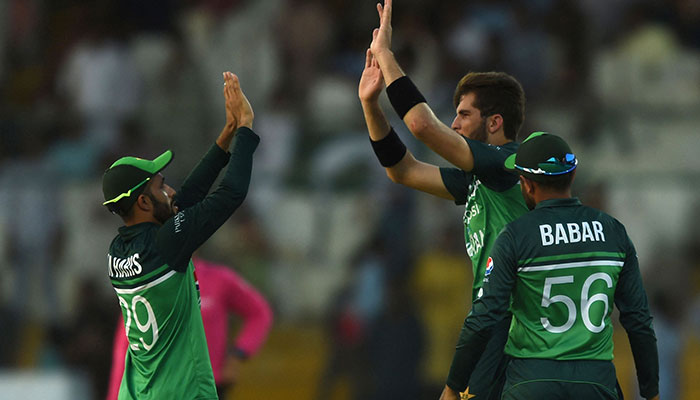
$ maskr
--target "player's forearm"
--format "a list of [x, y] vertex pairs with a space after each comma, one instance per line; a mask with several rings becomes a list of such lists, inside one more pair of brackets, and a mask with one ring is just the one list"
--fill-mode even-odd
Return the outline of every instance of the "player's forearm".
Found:
[[232, 124], [226, 124], [216, 140], [216, 144], [223, 150], [227, 152], [229, 151], [232, 141], [235, 135], [235, 129], [236, 127]]
[[381, 51], [374, 55], [378, 62], [384, 78], [386, 86], [388, 86], [396, 80], [406, 75], [401, 68], [396, 60], [392, 51], [388, 49], [384, 49], [386, 50]]
[[185, 180], [181, 188], [176, 195], [175, 199], [180, 211], [202, 200], [206, 195], [222, 169], [228, 163], [229, 159], [228, 153], [215, 144], [211, 146], [208, 151], [193, 169]]
[[252, 157], [260, 139], [253, 131], [247, 128], [239, 128], [236, 135], [228, 167], [224, 176], [216, 191], [206, 198], [212, 203], [221, 203], [217, 206], [210, 206], [211, 211], [222, 214], [222, 218], [227, 219], [233, 212], [243, 201], [247, 194], [249, 186], [252, 169]]
[[223, 177], [216, 190], [192, 207], [190, 217], [199, 226], [190, 236], [184, 248], [175, 249], [176, 254], [187, 253], [187, 258], [223, 224], [243, 202], [248, 192], [252, 169], [253, 154], [259, 142], [259, 137], [251, 130], [244, 128], [239, 128], [233, 143], [229, 164]]
[[468, 328], [465, 323], [463, 327], [458, 341], [450, 368], [446, 384], [450, 388], [457, 392], [461, 392], [465, 390], [468, 385], [469, 380], [488, 342], [488, 336], [485, 336]]
[[659, 371], [658, 352], [656, 344], [656, 338], [647, 334], [637, 334], [633, 332], [628, 332], [628, 336], [634, 360], [638, 381], [640, 393], [644, 398], [652, 398], [659, 394]]
[[379, 105], [378, 101], [362, 101], [361, 103], [365, 120], [371, 140], [378, 141], [385, 138], [390, 131], [390, 125]]
[[413, 135], [432, 150], [443, 158], [457, 167], [465, 171], [471, 171], [474, 167], [474, 159], [473, 154], [469, 146], [465, 141], [463, 137], [440, 121], [434, 113], [427, 103], [419, 103], [410, 109], [403, 118], [404, 122]]
[[401, 76], [395, 72], [394, 79], [387, 87], [386, 92], [394, 110], [403, 121], [414, 136], [429, 147], [429, 148], [454, 165], [465, 171], [472, 171], [474, 167], [474, 156], [470, 147], [460, 135], [438, 119], [428, 105], [425, 98], [411, 80], [401, 72]]

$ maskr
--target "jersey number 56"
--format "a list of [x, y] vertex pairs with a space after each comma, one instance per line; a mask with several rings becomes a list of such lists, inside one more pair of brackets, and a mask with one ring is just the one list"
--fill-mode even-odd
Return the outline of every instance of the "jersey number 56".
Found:
[[[608, 288], [612, 288], [613, 284], [611, 276], [603, 272], [599, 272], [591, 275], [586, 279], [583, 285], [580, 298], [581, 302], [580, 306], [582, 319], [585, 326], [590, 332], [597, 333], [601, 332], [605, 326], [605, 317], [608, 313], [609, 305], [609, 300], [607, 295], [603, 293], [598, 293], [591, 296], [589, 292], [592, 285], [596, 280], [603, 280]], [[569, 284], [574, 282], [574, 275], [557, 277], [548, 277], [545, 279], [541, 307], [548, 308], [551, 304], [559, 302], [564, 304], [568, 310], [568, 319], [563, 325], [557, 326], [553, 326], [547, 317], [540, 317], [541, 325], [548, 331], [552, 333], [562, 333], [568, 331], [573, 325], [575, 321], [577, 312], [575, 304], [572, 298], [562, 294], [551, 296], [551, 290], [553, 285], [562, 284]], [[600, 325], [595, 325], [591, 320], [590, 311], [591, 305], [598, 301], [603, 302], [604, 306]]]

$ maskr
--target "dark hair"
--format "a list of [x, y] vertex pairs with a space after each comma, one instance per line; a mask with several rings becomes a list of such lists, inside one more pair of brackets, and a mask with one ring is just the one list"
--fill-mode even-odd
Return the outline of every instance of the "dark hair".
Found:
[[501, 114], [504, 120], [504, 131], [506, 139], [515, 140], [524, 120], [525, 96], [523, 89], [519, 82], [512, 76], [503, 72], [469, 72], [458, 82], [453, 99], [455, 108], [457, 107], [463, 95], [474, 92], [475, 98], [473, 106], [480, 110], [482, 116], [484, 117], [496, 114]]
[[554, 176], [548, 176], [544, 177], [540, 176], [535, 181], [537, 185], [547, 190], [560, 192], [568, 190], [571, 186], [575, 175], [573, 171], [562, 175]]
[[152, 195], [145, 189], [150, 185], [146, 184], [132, 191], [131, 197], [124, 198], [115, 203], [108, 204], [107, 206], [108, 210], [114, 214], [121, 216], [123, 218], [127, 218], [131, 216], [133, 208], [137, 201], [139, 196], [143, 194], [147, 195], [153, 199]]
[[131, 213], [133, 203], [129, 204], [127, 209], [126, 204], [119, 204], [122, 203], [126, 203], [122, 200], [118, 201], [120, 202], [109, 204], [106, 206], [109, 211], [123, 218], [128, 217]]

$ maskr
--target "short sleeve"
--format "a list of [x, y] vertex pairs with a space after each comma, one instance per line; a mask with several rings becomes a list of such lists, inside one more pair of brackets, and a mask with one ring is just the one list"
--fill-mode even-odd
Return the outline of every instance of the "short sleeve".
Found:
[[454, 197], [456, 205], [464, 205], [467, 201], [473, 177], [472, 174], [466, 172], [460, 169], [454, 168], [441, 167], [440, 172], [443, 182], [449, 193]]
[[518, 182], [518, 176], [515, 174], [504, 169], [504, 165], [505, 159], [515, 152], [518, 146], [517, 142], [511, 142], [501, 146], [497, 146], [491, 145], [470, 139], [466, 139], [474, 157], [474, 167], [471, 172], [488, 188], [497, 192], [501, 192], [509, 189]]

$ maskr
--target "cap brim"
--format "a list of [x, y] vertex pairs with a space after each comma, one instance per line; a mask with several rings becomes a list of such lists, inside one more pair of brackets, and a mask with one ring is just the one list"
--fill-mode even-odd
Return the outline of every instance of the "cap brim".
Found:
[[169, 165], [173, 158], [173, 154], [171, 150], [166, 150], [165, 152], [156, 158], [152, 161], [154, 170], [153, 175], [159, 172]]
[[164, 169], [173, 159], [173, 154], [171, 150], [167, 150], [153, 160], [148, 160], [135, 157], [123, 157], [110, 166], [110, 169], [120, 165], [128, 165], [132, 166], [148, 173], [154, 175]]
[[171, 150], [167, 150], [153, 160], [149, 160], [128, 156], [120, 159], [113, 163], [103, 176], [103, 191], [106, 200], [103, 205], [119, 202], [121, 199], [130, 197], [136, 190], [140, 188], [155, 175], [165, 168], [173, 160], [173, 154]]

